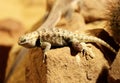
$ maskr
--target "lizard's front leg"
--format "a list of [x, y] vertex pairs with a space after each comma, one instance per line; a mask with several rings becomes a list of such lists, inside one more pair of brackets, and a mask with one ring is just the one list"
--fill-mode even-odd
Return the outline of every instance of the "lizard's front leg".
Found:
[[79, 40], [75, 39], [73, 39], [69, 41], [71, 42], [71, 43], [74, 50], [75, 50], [82, 53], [82, 55], [84, 55], [88, 61], [88, 55], [90, 58], [94, 58], [94, 55], [90, 47], [88, 46], [86, 46], [88, 45], [83, 42], [79, 42]]
[[51, 45], [49, 42], [43, 42], [41, 43], [41, 47], [43, 50], [43, 63], [45, 63], [46, 55], [46, 53], [49, 49], [50, 51]]

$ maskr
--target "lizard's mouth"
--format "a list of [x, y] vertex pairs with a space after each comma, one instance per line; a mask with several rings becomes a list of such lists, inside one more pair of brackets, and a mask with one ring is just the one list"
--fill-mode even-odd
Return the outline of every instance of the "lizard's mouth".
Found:
[[26, 41], [26, 39], [24, 39], [18, 42], [20, 44], [24, 44]]
[[18, 45], [20, 45], [27, 48], [31, 48], [35, 47], [35, 42], [30, 42], [32, 41], [27, 40], [24, 38], [20, 37], [18, 43]]
[[20, 45], [27, 48], [32, 48], [36, 46], [30, 44], [30, 43], [23, 42], [21, 43], [17, 43]]

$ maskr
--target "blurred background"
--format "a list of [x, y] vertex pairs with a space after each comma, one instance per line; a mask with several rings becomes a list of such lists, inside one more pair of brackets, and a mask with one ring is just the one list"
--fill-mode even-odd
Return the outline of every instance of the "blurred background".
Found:
[[[41, 19], [44, 15], [46, 11], [46, 0], [0, 0], [0, 83], [2, 83], [5, 77], [6, 67], [7, 69], [7, 63], [11, 63], [11, 65], [13, 61], [15, 56], [12, 53], [11, 56], [13, 58], [8, 61], [9, 55], [12, 48], [12, 47], [16, 46], [17, 47], [17, 43], [19, 36], [23, 34], [25, 32], [31, 29], [34, 24], [40, 20], [41, 20]], [[19, 46], [18, 48], [16, 48], [14, 49], [18, 50]], [[13, 52], [13, 53], [17, 53], [15, 52], [17, 51]]]

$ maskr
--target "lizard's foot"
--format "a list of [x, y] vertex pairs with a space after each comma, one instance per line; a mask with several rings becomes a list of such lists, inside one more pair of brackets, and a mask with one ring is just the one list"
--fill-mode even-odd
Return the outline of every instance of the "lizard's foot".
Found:
[[80, 42], [73, 42], [72, 45], [73, 48], [79, 52], [84, 56], [85, 56], [88, 61], [89, 57], [92, 58], [94, 58], [94, 54], [93, 54], [91, 49], [90, 46], [89, 46], [83, 42], [79, 43]]
[[93, 59], [95, 57], [89, 45], [88, 47], [87, 44], [86, 44], [82, 42], [83, 43], [80, 43], [82, 47], [81, 51], [82, 55], [86, 57], [87, 61], [89, 58], [89, 57]]
[[[76, 39], [72, 39], [71, 42], [72, 42], [72, 46], [74, 49], [75, 50], [81, 53], [82, 53], [82, 55], [86, 57], [87, 61], [90, 56], [90, 58], [94, 58], [94, 55], [90, 47], [91, 46], [83, 42], [78, 42], [80, 41]], [[89, 57], [88, 58], [88, 56], [89, 56]]]

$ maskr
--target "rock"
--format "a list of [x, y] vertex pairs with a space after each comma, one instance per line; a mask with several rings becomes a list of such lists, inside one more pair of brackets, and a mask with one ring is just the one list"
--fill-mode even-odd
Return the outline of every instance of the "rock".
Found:
[[[27, 53], [28, 59], [28, 61], [27, 59], [25, 70], [26, 70], [25, 73], [25, 81], [28, 83], [47, 83], [46, 76], [46, 70], [47, 66], [41, 62], [43, 61], [42, 58], [42, 53], [40, 48], [36, 49], [35, 47], [34, 49], [30, 50], [28, 54]], [[30, 53], [32, 54], [29, 54]], [[34, 56], [31, 56], [32, 55]]]
[[47, 9], [50, 13], [51, 8], [52, 10], [53, 4], [54, 4], [56, 0], [46, 0], [47, 4]]
[[100, 1], [92, 0], [83, 0], [83, 3], [81, 8], [81, 12], [80, 12], [84, 17], [86, 22], [90, 22], [98, 20], [102, 20], [106, 18], [104, 12], [105, 14], [106, 8], [105, 10], [106, 6], [106, 3], [110, 0], [98, 0]]
[[111, 64], [111, 69], [109, 70], [109, 74], [108, 79], [109, 83], [120, 83], [120, 49], [119, 51], [112, 65]]
[[[115, 40], [114, 41], [114, 37], [113, 37], [109, 34], [107, 30], [100, 28], [98, 29], [90, 29], [86, 31], [87, 34], [95, 36], [99, 38], [100, 38], [106, 42], [116, 50], [118, 51], [119, 50], [119, 46]], [[114, 60], [114, 59], [113, 58], [113, 60]]]
[[[61, 19], [57, 25], [57, 27], [63, 28], [73, 32], [78, 31], [78, 29], [84, 29], [85, 29], [86, 25], [83, 17], [81, 14], [74, 12], [73, 12], [71, 16], [69, 18], [65, 17], [61, 18]], [[79, 30], [79, 31], [80, 31], [81, 30]]]
[[100, 50], [95, 47], [96, 46], [91, 45], [92, 51], [94, 52], [95, 56], [95, 58], [94, 59], [88, 58], [90, 59], [86, 60], [85, 56], [83, 56], [79, 53], [73, 56], [71, 55], [70, 50], [68, 47], [59, 48], [55, 49], [53, 49], [47, 52], [47, 56], [46, 63], [43, 63], [42, 60], [43, 57], [41, 53], [40, 49], [32, 49], [28, 54], [29, 58], [26, 68], [26, 82], [31, 83], [74, 83], [96, 83], [96, 81], [98, 81], [97, 83], [103, 83], [107, 81], [107, 79], [101, 79], [100, 81], [100, 78], [104, 78], [101, 76], [105, 76], [107, 78], [107, 71], [103, 72], [103, 71], [108, 69], [109, 67], [107, 60], [105, 59], [103, 55], [100, 51]]
[[114, 40], [120, 45], [120, 33], [119, 35], [120, 31], [119, 33], [120, 30], [116, 28], [110, 28], [109, 24], [107, 28], [107, 29], [110, 35], [113, 36]]

